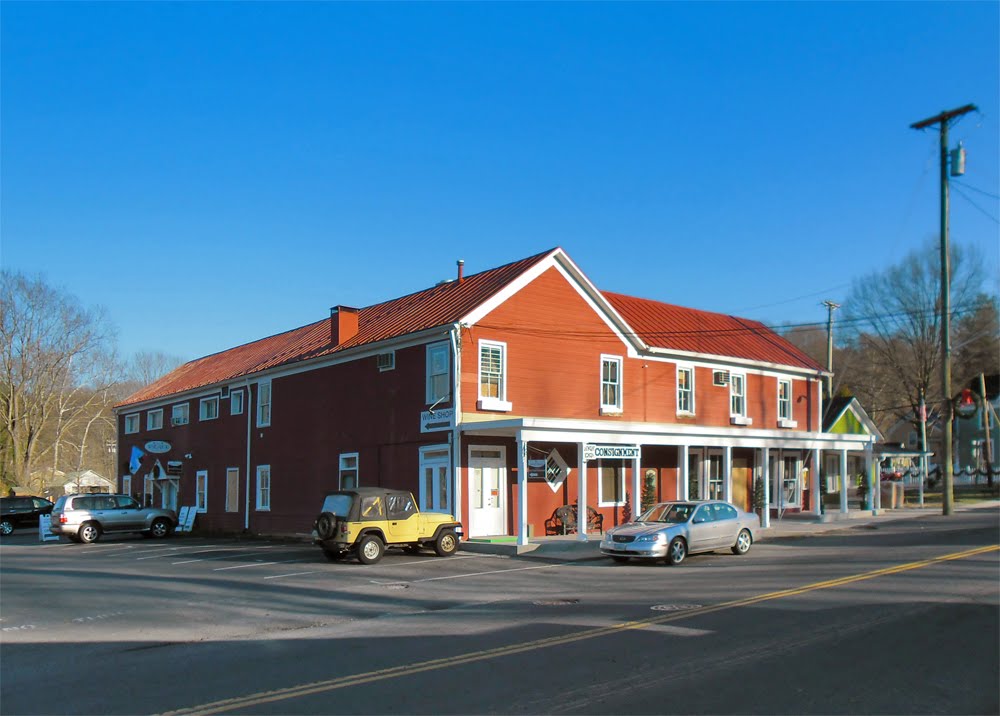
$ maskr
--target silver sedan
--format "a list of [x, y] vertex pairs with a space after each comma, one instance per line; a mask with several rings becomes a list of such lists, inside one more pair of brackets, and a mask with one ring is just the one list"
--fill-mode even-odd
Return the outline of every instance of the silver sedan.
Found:
[[718, 501], [683, 501], [659, 503], [649, 509], [634, 521], [609, 530], [604, 536], [600, 546], [601, 552], [618, 562], [624, 562], [631, 558], [654, 559], [665, 559], [668, 564], [675, 565], [683, 561], [687, 555], [727, 548], [737, 555], [747, 554], [760, 528], [759, 515], [745, 512], [726, 502]]

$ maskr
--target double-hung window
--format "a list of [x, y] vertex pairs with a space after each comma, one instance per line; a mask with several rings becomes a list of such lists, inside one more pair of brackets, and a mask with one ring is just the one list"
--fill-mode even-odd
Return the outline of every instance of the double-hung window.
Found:
[[163, 409], [155, 409], [157, 410], [152, 410], [147, 413], [147, 430], [155, 430], [163, 428]]
[[778, 423], [780, 427], [795, 428], [797, 423], [793, 420], [792, 389], [792, 381], [789, 379], [779, 379], [777, 399], [778, 403]]
[[694, 415], [695, 411], [694, 396], [694, 368], [690, 366], [679, 366], [677, 368], [677, 414]]
[[241, 415], [244, 411], [244, 396], [245, 394], [243, 390], [239, 390], [230, 392], [230, 415]]
[[346, 454], [341, 454], [339, 460], [339, 481], [341, 490], [355, 488], [359, 486], [359, 457], [358, 453], [348, 453]]
[[259, 511], [269, 511], [271, 506], [271, 478], [269, 465], [262, 465], [257, 467], [257, 490], [256, 509]]
[[208, 472], [204, 470], [196, 472], [196, 502], [195, 506], [197, 512], [204, 513], [207, 511], [208, 477]]
[[450, 355], [449, 344], [444, 341], [426, 346], [426, 389], [425, 394], [426, 402], [429, 406], [447, 400], [450, 396], [450, 367], [449, 363]]
[[624, 488], [625, 472], [619, 461], [598, 462], [599, 481], [598, 485], [599, 489], [598, 502], [600, 506], [616, 506], [624, 504]]
[[617, 414], [622, 412], [622, 358], [617, 356], [601, 355], [601, 403], [600, 410], [601, 414]]
[[139, 414], [131, 414], [124, 417], [124, 428], [125, 434], [133, 434], [139, 432], [139, 421], [140, 417]]
[[492, 341], [480, 340], [479, 345], [479, 398], [478, 409], [508, 411], [513, 407], [506, 399], [506, 344]]
[[206, 398], [200, 400], [199, 420], [202, 421], [213, 420], [219, 417], [219, 397], [217, 396]]
[[737, 425], [748, 425], [752, 424], [752, 420], [747, 417], [746, 388], [746, 375], [733, 372], [730, 376], [730, 411], [731, 423]]
[[271, 398], [272, 394], [270, 381], [261, 381], [258, 385], [258, 395], [257, 416], [256, 421], [257, 427], [265, 427], [271, 425]]
[[189, 403], [184, 403], [180, 404], [172, 405], [171, 425], [174, 426], [189, 424]]

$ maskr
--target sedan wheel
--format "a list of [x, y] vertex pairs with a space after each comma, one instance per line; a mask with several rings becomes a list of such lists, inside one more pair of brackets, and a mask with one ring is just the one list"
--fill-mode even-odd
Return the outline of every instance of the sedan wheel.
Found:
[[358, 558], [361, 563], [368, 565], [376, 563], [381, 559], [384, 553], [384, 546], [381, 540], [377, 536], [371, 535], [364, 536], [358, 546]]
[[669, 546], [666, 560], [669, 565], [678, 565], [684, 560], [687, 554], [687, 549], [685, 541], [681, 537], [675, 537], [672, 541]]
[[731, 548], [732, 552], [737, 555], [745, 555], [749, 550], [752, 543], [752, 537], [748, 530], [744, 529], [739, 534], [735, 543]]
[[13, 523], [9, 520], [5, 519], [0, 522], [0, 535], [5, 536], [10, 535], [13, 531]]

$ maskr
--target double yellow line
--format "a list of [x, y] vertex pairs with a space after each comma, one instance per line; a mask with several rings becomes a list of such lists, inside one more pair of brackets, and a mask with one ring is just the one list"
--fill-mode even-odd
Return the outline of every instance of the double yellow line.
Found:
[[638, 629], [720, 611], [746, 606], [918, 569], [944, 562], [962, 559], [999, 550], [1000, 545], [991, 545], [933, 558], [824, 581], [798, 587], [708, 606], [581, 631], [559, 637], [552, 637], [501, 647], [320, 681], [218, 701], [169, 712], [162, 716], [205, 716], [244, 709], [259, 705], [308, 696], [369, 683], [472, 663], [619, 633], [625, 630]]

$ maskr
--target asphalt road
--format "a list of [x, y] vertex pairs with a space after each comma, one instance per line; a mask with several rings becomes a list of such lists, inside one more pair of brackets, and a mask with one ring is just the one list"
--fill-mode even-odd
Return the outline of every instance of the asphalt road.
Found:
[[1000, 710], [1000, 512], [992, 508], [801, 539], [761, 541], [744, 558], [722, 553], [692, 557], [678, 567], [599, 560], [570, 562], [464, 554], [446, 559], [390, 553], [378, 566], [328, 562], [311, 545], [250, 540], [105, 538], [97, 544], [39, 543], [28, 533], [0, 542], [0, 714], [129, 714], [148, 713], [347, 714], [556, 713], [605, 714], [899, 714], [997, 714]]

